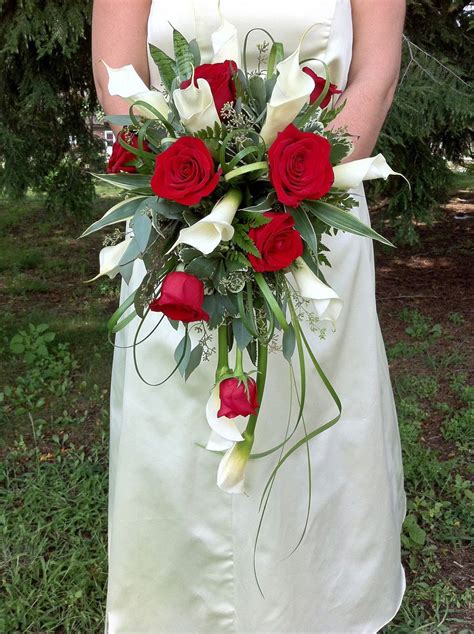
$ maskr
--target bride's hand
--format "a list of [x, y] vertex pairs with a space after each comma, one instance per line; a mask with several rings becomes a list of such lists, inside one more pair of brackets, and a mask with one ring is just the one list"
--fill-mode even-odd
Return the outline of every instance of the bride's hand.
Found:
[[345, 161], [350, 161], [370, 156], [374, 147], [394, 96], [399, 76], [403, 27], [405, 15], [405, 0], [351, 0], [353, 23], [353, 53], [347, 85], [338, 102], [347, 100], [347, 104], [331, 125], [331, 128], [347, 127], [348, 132], [354, 136], [354, 151]]
[[[129, 106], [127, 102], [119, 97], [113, 97], [107, 92], [108, 76], [105, 67], [100, 60], [104, 60], [110, 67], [117, 67], [132, 64], [147, 85], [149, 84], [149, 72], [147, 54], [147, 25], [151, 4], [151, 0], [94, 0], [92, 22], [92, 60], [94, 77], [98, 98], [106, 114], [113, 115], [129, 114]], [[121, 127], [112, 126], [116, 137]]]

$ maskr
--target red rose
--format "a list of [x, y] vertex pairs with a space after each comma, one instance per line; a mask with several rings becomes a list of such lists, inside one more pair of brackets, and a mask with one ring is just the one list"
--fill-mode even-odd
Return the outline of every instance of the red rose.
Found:
[[251, 377], [247, 378], [247, 387], [244, 381], [234, 377], [222, 380], [219, 385], [219, 393], [221, 405], [217, 415], [219, 417], [235, 418], [237, 416], [247, 416], [256, 413], [257, 408], [259, 407], [256, 382]]
[[[311, 68], [307, 67], [303, 67], [303, 71], [307, 74], [313, 79], [315, 83], [315, 87], [313, 91], [310, 96], [310, 104], [314, 103], [319, 97], [323, 91], [326, 82], [325, 78], [318, 76]], [[327, 107], [330, 102], [332, 96], [336, 94], [340, 94], [343, 92], [337, 89], [337, 85], [330, 83], [328, 91], [326, 95], [322, 101], [320, 105], [321, 109]]]
[[295, 208], [305, 199], [313, 200], [321, 198], [329, 191], [334, 181], [334, 174], [330, 159], [331, 146], [327, 139], [314, 133], [300, 131], [291, 123], [284, 130], [280, 132], [268, 151], [270, 180], [275, 188], [278, 199], [281, 203]]
[[[203, 64], [195, 68], [194, 75], [195, 84], [197, 87], [197, 79], [202, 78], [208, 82], [211, 90], [218, 115], [221, 117], [221, 111], [225, 103], [234, 103], [236, 99], [236, 88], [233, 76], [237, 71], [237, 64], [233, 61], [227, 60], [223, 62], [211, 64]], [[181, 83], [181, 89], [188, 87], [191, 82], [191, 78]]]
[[212, 156], [204, 142], [200, 139], [192, 137], [181, 137], [167, 149], [156, 157], [155, 170], [151, 182], [151, 186], [154, 192], [159, 196], [175, 201], [184, 205], [194, 205], [199, 203], [203, 197], [207, 196], [217, 187], [220, 176], [220, 170], [216, 172]]
[[[110, 156], [106, 170], [109, 173], [127, 172], [132, 173], [136, 172], [135, 166], [130, 164], [132, 162], [136, 159], [136, 155], [126, 149], [116, 140], [114, 143], [111, 156]], [[118, 138], [122, 138], [125, 142], [135, 148], [138, 148], [138, 138], [136, 134], [123, 130], [119, 133]], [[145, 150], [149, 150], [149, 146], [144, 142], [143, 146]]]
[[162, 284], [160, 296], [151, 302], [149, 306], [150, 310], [154, 312], [161, 312], [171, 319], [185, 322], [202, 321], [200, 320], [208, 321], [209, 317], [208, 313], [202, 309], [204, 297], [204, 286], [201, 280], [188, 273], [175, 271], [167, 274]]
[[256, 228], [251, 228], [249, 232], [249, 236], [255, 244], [259, 251], [262, 257], [258, 258], [249, 253], [247, 256], [255, 270], [260, 272], [280, 270], [287, 267], [298, 257], [302, 255], [303, 251], [303, 245], [301, 237], [298, 231], [294, 229], [294, 220], [288, 213], [266, 212], [264, 215], [271, 218], [271, 222]]

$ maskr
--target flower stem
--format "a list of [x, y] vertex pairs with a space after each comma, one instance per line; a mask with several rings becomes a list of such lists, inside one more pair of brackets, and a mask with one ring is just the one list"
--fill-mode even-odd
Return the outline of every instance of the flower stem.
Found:
[[243, 352], [237, 345], [236, 347], [236, 351], [235, 368], [234, 372], [236, 376], [241, 376], [244, 374], [243, 367]]
[[[261, 407], [267, 373], [268, 353], [268, 345], [259, 342], [257, 348], [257, 389], [258, 401]], [[246, 429], [243, 435], [245, 439], [250, 438], [253, 445], [253, 439], [258, 416], [258, 413], [250, 416]]]
[[218, 327], [218, 364], [216, 372], [216, 381], [229, 371], [228, 346], [227, 328], [227, 324], [224, 324]]

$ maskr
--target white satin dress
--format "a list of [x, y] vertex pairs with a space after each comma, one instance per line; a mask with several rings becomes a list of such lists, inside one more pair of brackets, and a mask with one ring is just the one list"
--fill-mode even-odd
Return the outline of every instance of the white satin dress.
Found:
[[[259, 593], [253, 576], [252, 557], [260, 495], [278, 454], [249, 462], [246, 478], [246, 495], [229, 495], [216, 487], [216, 473], [220, 456], [195, 445], [206, 443], [210, 431], [205, 418], [205, 406], [214, 377], [215, 360], [201, 364], [186, 383], [177, 373], [161, 387], [148, 387], [136, 374], [130, 349], [115, 349], [112, 380], [111, 407], [108, 575], [106, 630], [109, 634], [234, 633], [376, 633], [397, 614], [406, 586], [400, 559], [400, 531], [406, 510], [399, 434], [386, 357], [375, 306], [373, 246], [368, 239], [342, 233], [327, 241], [332, 267], [324, 275], [345, 303], [335, 333], [328, 331], [325, 341], [309, 332], [316, 355], [343, 402], [342, 420], [310, 442], [312, 466], [312, 508], [306, 537], [294, 554], [286, 558], [297, 542], [305, 520], [307, 497], [307, 460], [304, 448], [294, 453], [279, 472], [267, 511], [258, 548], [257, 563], [264, 599]], [[249, 28], [263, 26], [292, 53], [306, 27], [317, 24], [304, 41], [302, 56], [322, 58], [329, 64], [332, 82], [343, 88], [351, 62], [352, 28], [350, 0], [221, 0], [221, 13], [238, 28], [241, 42]], [[189, 39], [197, 37], [203, 52], [203, 61], [211, 61], [210, 34], [220, 25], [216, 0], [153, 0], [149, 22], [149, 41], [172, 54], [171, 24]], [[289, 397], [288, 367], [280, 354], [270, 354], [267, 385], [256, 432], [255, 451], [265, 450], [281, 441], [286, 428]], [[173, 352], [182, 335], [163, 322], [158, 331], [138, 348], [140, 370], [151, 383], [163, 378], [173, 366]], [[305, 423], [312, 429], [332, 418], [337, 411], [316, 373], [310, 371]], [[118, 346], [130, 346], [137, 324], [133, 322], [115, 339]], [[122, 301], [138, 285], [144, 269], [137, 265], [129, 286], [122, 284]], [[370, 221], [362, 189], [358, 190], [361, 205], [354, 211], [366, 224]], [[152, 85], [159, 86], [157, 70], [150, 61]], [[254, 42], [260, 43], [264, 36], [255, 36]]]

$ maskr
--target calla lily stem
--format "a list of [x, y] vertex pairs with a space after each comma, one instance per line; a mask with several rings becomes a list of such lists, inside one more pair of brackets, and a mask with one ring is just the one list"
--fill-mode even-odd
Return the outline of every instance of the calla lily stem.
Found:
[[244, 375], [243, 366], [243, 352], [237, 345], [236, 348], [235, 369], [234, 371], [235, 375], [240, 377]]
[[221, 377], [229, 372], [228, 343], [227, 324], [223, 324], [218, 327], [218, 364], [216, 372], [216, 381], [218, 381]]
[[[264, 391], [267, 372], [268, 356], [268, 346], [260, 342], [259, 341], [257, 349], [257, 389], [258, 401], [261, 407]], [[253, 439], [258, 416], [258, 413], [249, 417], [246, 429], [243, 435], [245, 439], [251, 438], [251, 442], [253, 443]]]

